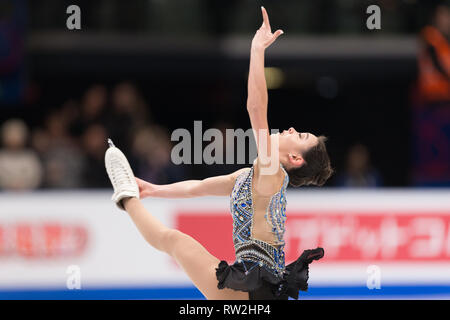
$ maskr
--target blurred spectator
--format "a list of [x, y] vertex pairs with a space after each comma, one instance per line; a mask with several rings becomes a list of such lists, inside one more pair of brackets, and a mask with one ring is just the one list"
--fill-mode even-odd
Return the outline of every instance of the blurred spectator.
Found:
[[73, 130], [76, 122], [79, 118], [80, 115], [78, 103], [75, 101], [71, 99], [70, 99], [63, 103], [60, 110], [60, 115], [64, 122], [70, 129], [70, 134], [74, 134]]
[[136, 168], [136, 176], [153, 183], [158, 184], [164, 184], [176, 182], [183, 180], [186, 176], [186, 171], [183, 165], [175, 165], [171, 160], [171, 153], [172, 143], [166, 129], [158, 126], [147, 126], [138, 130], [134, 136], [132, 155], [133, 168]]
[[419, 72], [416, 86], [417, 90], [413, 91], [412, 130], [413, 142], [412, 157], [413, 161], [412, 182], [414, 186], [441, 186], [446, 187], [450, 186], [450, 62], [450, 0], [437, 6], [434, 10], [429, 24], [423, 28], [420, 37], [422, 47], [418, 56], [418, 66]]
[[126, 153], [130, 151], [130, 147], [132, 140], [132, 133], [138, 128], [146, 124], [149, 120], [149, 113], [146, 105], [143, 99], [138, 92], [137, 88], [132, 84], [128, 82], [121, 82], [113, 89], [112, 96], [112, 110], [109, 110], [107, 114], [106, 127], [109, 134], [113, 141]]
[[[126, 81], [116, 86], [112, 95], [112, 110], [106, 110], [108, 97], [106, 87], [102, 84], [92, 85], [84, 94], [80, 106], [73, 100], [66, 101], [61, 108], [53, 112], [45, 118], [45, 128], [36, 128], [32, 135], [32, 146], [38, 152], [44, 168], [43, 188], [100, 188], [111, 187], [104, 166], [104, 156], [107, 146], [106, 142], [109, 137], [128, 154], [127, 148], [131, 149], [131, 133], [148, 121], [146, 105], [134, 86]], [[165, 161], [162, 144], [156, 144], [153, 151], [158, 161], [152, 161], [152, 170], [167, 170], [166, 174], [170, 175], [173, 170], [167, 168], [159, 163]], [[106, 125], [110, 128], [113, 134], [109, 134]], [[170, 139], [166, 137], [166, 143], [170, 143]]]
[[66, 118], [62, 116], [60, 112], [54, 112], [45, 119], [45, 130], [41, 129], [36, 129], [33, 133], [32, 142], [33, 146], [39, 153], [44, 165], [45, 178], [42, 186], [45, 188], [76, 188], [81, 186], [81, 171], [83, 167], [83, 156], [75, 141], [69, 134], [67, 129], [68, 127]]
[[342, 187], [377, 187], [383, 185], [378, 171], [371, 166], [369, 152], [366, 146], [360, 144], [356, 144], [351, 147], [348, 153], [347, 158], [346, 169], [344, 172], [337, 176], [336, 185]]
[[20, 190], [37, 188], [40, 184], [42, 175], [42, 168], [36, 153], [26, 147], [28, 136], [28, 128], [22, 120], [12, 119], [5, 122], [1, 129], [1, 135], [3, 147], [0, 151], [0, 188], [11, 190]]
[[105, 170], [104, 159], [105, 152], [108, 146], [107, 141], [107, 133], [105, 128], [99, 124], [93, 124], [87, 128], [82, 137], [82, 145], [85, 152], [85, 160], [83, 173], [82, 177], [83, 181], [83, 187], [90, 188], [106, 188], [111, 186], [109, 179]]
[[26, 85], [25, 53], [26, 42], [25, 38], [28, 22], [27, 1], [23, 0], [15, 1], [0, 1], [0, 104], [13, 105], [22, 103], [25, 99]]
[[[91, 124], [96, 123], [104, 123], [105, 119], [105, 109], [107, 101], [107, 91], [104, 85], [97, 84], [90, 87], [84, 94], [81, 104], [81, 109], [79, 115], [76, 116], [76, 120], [74, 122], [71, 126], [71, 130], [77, 137], [81, 136], [84, 132]], [[68, 111], [65, 113], [71, 116], [73, 115], [68, 112], [76, 110], [75, 105], [71, 108], [67, 107], [66, 110]]]
[[422, 47], [418, 57], [419, 73], [418, 82], [418, 86], [420, 97], [425, 103], [440, 101], [446, 101], [450, 102], [450, 5], [438, 5], [432, 16], [431, 23], [423, 28], [420, 35]]

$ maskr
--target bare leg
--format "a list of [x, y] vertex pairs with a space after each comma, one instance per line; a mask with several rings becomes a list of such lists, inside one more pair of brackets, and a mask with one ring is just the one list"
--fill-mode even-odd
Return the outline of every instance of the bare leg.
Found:
[[191, 237], [175, 229], [171, 229], [165, 226], [148, 212], [142, 204], [137, 198], [128, 198], [124, 200], [124, 205], [126, 210], [142, 235], [148, 243], [158, 250], [165, 252], [175, 259], [197, 287], [207, 299], [228, 300], [249, 300], [249, 294], [245, 292], [228, 289], [217, 289], [217, 279], [215, 273], [215, 269], [221, 261], [212, 255], [197, 241]]

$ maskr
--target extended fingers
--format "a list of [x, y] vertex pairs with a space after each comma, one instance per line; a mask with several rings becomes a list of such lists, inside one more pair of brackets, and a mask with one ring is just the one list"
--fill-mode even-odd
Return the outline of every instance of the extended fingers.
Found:
[[280, 36], [280, 35], [284, 33], [280, 28], [279, 30], [278, 30], [274, 33], [274, 37], [275, 39]]
[[270, 29], [270, 24], [268, 15], [266, 10], [263, 6], [261, 7], [263, 18], [263, 25], [264, 25]]
[[273, 35], [269, 43], [268, 44], [269, 47], [280, 35], [284, 33], [282, 30], [277, 30]]

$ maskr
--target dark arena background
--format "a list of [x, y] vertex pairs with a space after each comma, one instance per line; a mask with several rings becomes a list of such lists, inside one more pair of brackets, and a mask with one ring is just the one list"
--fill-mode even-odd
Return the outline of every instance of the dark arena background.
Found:
[[[449, 299], [450, 293], [450, 5], [449, 1], [381, 0], [212, 1], [208, 0], [85, 0], [2, 0], [0, 8], [0, 299], [205, 299], [174, 261], [145, 244], [128, 219], [111, 201], [112, 190], [103, 161], [108, 136], [128, 156], [135, 175], [158, 185], [224, 174], [249, 165], [251, 158], [244, 164], [173, 164], [170, 155], [175, 142], [170, 134], [180, 127], [194, 133], [194, 121], [202, 121], [202, 132], [211, 129], [250, 129], [246, 107], [250, 41], [261, 23], [260, 5], [267, 9], [273, 30], [283, 29], [284, 33], [266, 52], [265, 64], [269, 98], [269, 128], [284, 130], [292, 126], [301, 131], [325, 135], [335, 175], [322, 187], [288, 188], [286, 260], [291, 261], [300, 250], [321, 245], [327, 254], [310, 271], [310, 287], [299, 299]], [[234, 260], [229, 199], [210, 197], [184, 200], [144, 199], [144, 205], [159, 219], [199, 240], [212, 254], [230, 262]], [[372, 14], [366, 9], [373, 4], [380, 9], [380, 28], [369, 28]], [[80, 28], [69, 29], [72, 4], [80, 9]], [[431, 28], [441, 35], [439, 41], [425, 33]]]

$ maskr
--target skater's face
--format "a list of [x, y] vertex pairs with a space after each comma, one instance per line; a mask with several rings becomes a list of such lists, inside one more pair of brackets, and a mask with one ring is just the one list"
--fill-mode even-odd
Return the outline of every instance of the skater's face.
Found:
[[284, 164], [284, 165], [288, 167], [297, 167], [301, 166], [304, 162], [302, 155], [306, 153], [310, 149], [318, 144], [318, 138], [311, 133], [307, 132], [298, 132], [292, 127], [277, 134], [279, 139], [279, 147], [280, 159], [289, 162]]

